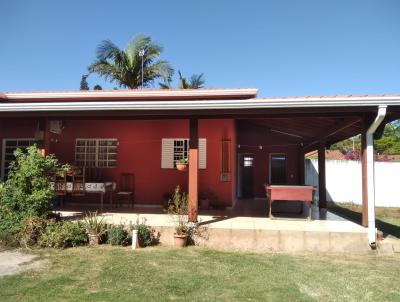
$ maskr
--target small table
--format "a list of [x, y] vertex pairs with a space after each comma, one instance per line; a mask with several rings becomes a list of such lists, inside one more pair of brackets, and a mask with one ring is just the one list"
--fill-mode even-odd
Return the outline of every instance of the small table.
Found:
[[276, 201], [294, 201], [305, 202], [308, 206], [308, 215], [307, 219], [310, 220], [311, 218], [311, 204], [313, 200], [313, 196], [315, 189], [313, 186], [297, 185], [265, 185], [265, 189], [267, 194], [270, 200], [269, 207], [269, 217], [274, 218], [272, 214], [272, 203]]
[[[90, 193], [99, 194], [100, 196], [100, 211], [103, 211], [104, 195], [109, 192], [110, 200], [109, 198], [110, 204], [111, 206], [113, 201], [112, 198], [112, 192], [115, 191], [116, 186], [116, 182], [86, 182], [85, 185], [85, 191], [86, 193]], [[69, 194], [70, 193], [72, 192], [73, 184], [72, 182], [67, 182], [66, 185], [66, 190]], [[52, 186], [54, 186], [54, 183], [52, 183]]]

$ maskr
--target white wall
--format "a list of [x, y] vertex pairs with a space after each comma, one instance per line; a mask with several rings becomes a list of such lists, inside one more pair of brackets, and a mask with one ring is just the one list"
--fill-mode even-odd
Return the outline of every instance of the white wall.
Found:
[[[362, 204], [362, 198], [361, 171], [361, 165], [360, 161], [333, 160], [326, 160], [326, 175], [327, 197], [327, 201], [344, 202], [351, 202], [357, 204]], [[391, 207], [400, 207], [400, 162], [375, 162], [375, 170], [376, 206]], [[306, 178], [306, 184], [318, 186], [318, 160], [306, 160], [305, 170]], [[315, 196], [318, 200], [318, 189]]]

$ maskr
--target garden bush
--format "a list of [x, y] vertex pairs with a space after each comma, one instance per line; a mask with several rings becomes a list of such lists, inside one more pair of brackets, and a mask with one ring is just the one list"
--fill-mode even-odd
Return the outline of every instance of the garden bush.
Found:
[[136, 224], [131, 224], [131, 230], [137, 230], [138, 232], [138, 238], [139, 246], [143, 247], [156, 245], [159, 244], [160, 236], [160, 232], [156, 233], [156, 231], [152, 228], [146, 224], [146, 219], [142, 217], [141, 223], [138, 218], [136, 222]]
[[65, 248], [79, 246], [87, 244], [88, 240], [87, 235], [85, 229], [83, 225], [80, 221], [75, 222], [71, 221], [62, 221], [58, 222], [49, 222], [44, 232], [38, 242], [41, 247]]
[[124, 229], [123, 225], [113, 225], [107, 229], [107, 243], [108, 243], [112, 245], [126, 245], [128, 242], [128, 232]]
[[25, 220], [22, 227], [20, 235], [20, 244], [25, 247], [32, 247], [36, 245], [45, 231], [46, 230], [47, 222], [45, 219], [37, 217], [30, 217]]
[[30, 218], [46, 218], [50, 212], [54, 195], [54, 191], [51, 186], [51, 182], [55, 173], [69, 169], [67, 165], [61, 166], [56, 158], [52, 155], [44, 157], [40, 155], [36, 146], [30, 146], [24, 151], [17, 149], [14, 153], [16, 160], [10, 164], [10, 171], [5, 182], [0, 184], [0, 243], [5, 244], [14, 244], [27, 239], [19, 237], [24, 234], [24, 224]]

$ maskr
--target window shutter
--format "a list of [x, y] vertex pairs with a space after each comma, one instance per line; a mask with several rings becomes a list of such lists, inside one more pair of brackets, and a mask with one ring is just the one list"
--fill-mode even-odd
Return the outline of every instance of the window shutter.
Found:
[[200, 138], [199, 141], [199, 169], [206, 169], [207, 155], [207, 140], [204, 138]]
[[174, 168], [174, 140], [172, 139], [163, 138], [162, 140], [161, 153], [161, 168], [166, 169], [170, 169]]

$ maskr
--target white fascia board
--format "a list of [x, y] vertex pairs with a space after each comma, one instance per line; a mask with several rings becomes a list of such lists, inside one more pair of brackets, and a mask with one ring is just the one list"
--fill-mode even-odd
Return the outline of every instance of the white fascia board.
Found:
[[249, 109], [298, 108], [351, 107], [367, 107], [383, 105], [390, 106], [400, 106], [400, 96], [394, 97], [379, 97], [329, 98], [303, 98], [265, 99], [227, 100], [188, 100], [184, 101], [180, 100], [146, 101], [124, 101], [60, 102], [27, 102], [23, 103], [11, 102], [0, 102], [0, 112], [25, 112], [29, 111], [33, 112], [46, 111], [116, 111], [127, 110], [131, 111], [154, 110], [170, 111], [175, 110], [206, 110]]
[[49, 92], [26, 92], [4, 93], [3, 98], [10, 100], [22, 100], [63, 99], [80, 99], [84, 100], [85, 98], [114, 99], [128, 99], [143, 98], [147, 99], [188, 97], [220, 97], [249, 96], [256, 97], [258, 90], [254, 88], [240, 88], [238, 89], [203, 89], [161, 90], [144, 89], [142, 90], [116, 90], [102, 91], [71, 91]]

